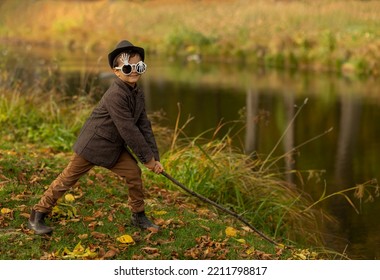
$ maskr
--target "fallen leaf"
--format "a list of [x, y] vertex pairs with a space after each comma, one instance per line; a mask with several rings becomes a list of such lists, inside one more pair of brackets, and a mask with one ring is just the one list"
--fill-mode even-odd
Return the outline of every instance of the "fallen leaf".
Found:
[[104, 212], [103, 214], [102, 210], [100, 210], [96, 211], [93, 215], [93, 217], [97, 218], [102, 217], [104, 216]]
[[253, 231], [250, 227], [246, 226], [243, 226], [242, 229], [247, 232], [253, 232]]
[[83, 221], [87, 222], [91, 221], [95, 221], [96, 219], [96, 218], [89, 216], [86, 217], [85, 218], [84, 216]]
[[212, 231], [211, 230], [210, 228], [202, 225], [199, 226], [208, 232]]
[[162, 210], [160, 211], [154, 211], [153, 213], [154, 215], [158, 215], [158, 216], [167, 214], [167, 211]]
[[99, 232], [94, 231], [92, 232], [91, 233], [91, 234], [94, 238], [99, 239], [103, 239], [107, 237], [107, 235]]
[[59, 218], [63, 217], [61, 218], [71, 219], [76, 217], [77, 215], [77, 210], [73, 205], [59, 202], [57, 206], [56, 204], [53, 208], [51, 213], [53, 217]]
[[119, 232], [122, 233], [126, 232], [125, 231], [125, 227], [121, 225], [117, 225], [119, 226], [117, 227]]
[[132, 260], [145, 260], [145, 257], [141, 255], [137, 255], [135, 253], [132, 257]]
[[8, 208], [2, 208], [1, 211], [2, 214], [8, 214], [12, 212], [12, 210]]
[[212, 249], [212, 248], [209, 247], [207, 248], [203, 251], [203, 259], [210, 259], [214, 257], [215, 257], [215, 255]]
[[117, 253], [116, 251], [111, 249], [112, 250], [107, 251], [104, 255], [103, 258], [110, 258], [114, 257]]
[[225, 230], [226, 236], [231, 237], [235, 237], [237, 236], [237, 232], [238, 232], [235, 228], [231, 227], [227, 227]]
[[82, 234], [78, 235], [79, 239], [84, 240], [82, 239], [87, 239], [88, 238], [88, 234]]
[[113, 215], [111, 214], [109, 214], [107, 220], [108, 218], [108, 221], [112, 222], [113, 220]]
[[292, 255], [302, 260], [306, 260], [307, 258], [304, 254], [300, 253], [298, 254], [296, 254]]
[[248, 255], [250, 255], [255, 253], [255, 251], [254, 247], [251, 247], [249, 248], [244, 252]]
[[29, 181], [29, 184], [32, 184], [38, 182], [39, 178], [37, 175], [32, 175]]
[[152, 233], [158, 233], [159, 231], [159, 229], [154, 227], [150, 227], [146, 229]]
[[66, 202], [71, 202], [75, 201], [75, 199], [73, 195], [71, 194], [66, 194], [65, 197], [64, 196]]
[[30, 217], [30, 213], [20, 213], [20, 217], [21, 216], [25, 218], [29, 218]]
[[123, 235], [119, 237], [116, 240], [120, 242], [120, 243], [127, 244], [134, 243], [134, 242], [133, 238], [129, 235]]
[[99, 226], [103, 226], [105, 224], [101, 221], [94, 221], [90, 223], [89, 222], [88, 227], [91, 228], [89, 229], [93, 231], [95, 228], [95, 227]]
[[244, 244], [246, 243], [246, 240], [244, 239], [234, 239], [238, 242]]
[[81, 244], [81, 242], [79, 242], [74, 248], [71, 252], [67, 247], [64, 248], [62, 253], [58, 252], [57, 251], [56, 255], [60, 255], [64, 258], [69, 259], [92, 259], [96, 257], [98, 255], [89, 248], [84, 248]]
[[155, 255], [159, 254], [159, 249], [152, 247], [145, 247], [140, 250], [144, 251], [147, 254], [151, 255]]
[[197, 243], [198, 244], [194, 247], [186, 250], [184, 255], [187, 257], [194, 259], [225, 259], [228, 252], [228, 250], [226, 247], [226, 243], [224, 242], [215, 241], [210, 238], [210, 236], [202, 236], [195, 239]]

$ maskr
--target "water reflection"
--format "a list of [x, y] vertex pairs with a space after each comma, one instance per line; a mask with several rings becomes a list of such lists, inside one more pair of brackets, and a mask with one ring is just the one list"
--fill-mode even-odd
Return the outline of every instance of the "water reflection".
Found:
[[[377, 177], [380, 163], [375, 158], [380, 148], [375, 141], [380, 135], [373, 120], [380, 117], [379, 102], [372, 87], [373, 81], [363, 81], [313, 74], [306, 75], [296, 74], [276, 73], [262, 74], [243, 73], [238, 77], [232, 77], [234, 81], [240, 81], [241, 86], [236, 87], [236, 83], [214, 82], [210, 87], [210, 79], [200, 78], [196, 81], [186, 81], [169, 76], [160, 81], [161, 75], [148, 76], [150, 111], [162, 109], [168, 113], [169, 119], [175, 120], [177, 112], [176, 103], [181, 102], [184, 112], [193, 115], [195, 119], [188, 129], [188, 134], [194, 136], [216, 125], [222, 118], [226, 121], [237, 119], [243, 107], [247, 126], [238, 142], [248, 154], [254, 152], [264, 154], [272, 153], [274, 147], [278, 147], [272, 156], [281, 156], [301, 145], [294, 153], [290, 153], [279, 166], [288, 170], [310, 170], [311, 175], [318, 174], [314, 170], [325, 170], [324, 176], [307, 180], [307, 175], [302, 187], [316, 200], [320, 198], [326, 184], [328, 194], [340, 192]], [[339, 225], [331, 231], [331, 236], [327, 239], [328, 245], [342, 253], [347, 253], [354, 258], [376, 259], [380, 257], [380, 246], [376, 214], [380, 206], [378, 199], [371, 203], [364, 203], [365, 199], [359, 200], [350, 191], [347, 196], [337, 195], [319, 205], [338, 218]], [[309, 101], [298, 117], [293, 121], [298, 105], [302, 104], [307, 97]], [[303, 145], [301, 144], [322, 134], [323, 136]], [[295, 181], [295, 176], [289, 174], [288, 180]], [[355, 212], [352, 202], [360, 213]], [[335, 128], [330, 132], [325, 134], [331, 127]], [[242, 75], [247, 79], [242, 82]], [[280, 146], [276, 146], [281, 138]]]

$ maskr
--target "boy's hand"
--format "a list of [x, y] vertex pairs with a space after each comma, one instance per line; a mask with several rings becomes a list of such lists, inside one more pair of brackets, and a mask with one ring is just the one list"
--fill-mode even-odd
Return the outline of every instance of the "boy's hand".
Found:
[[162, 164], [158, 161], [156, 161], [153, 157], [150, 161], [144, 164], [148, 169], [156, 173], [157, 174], [159, 174], [164, 170]]

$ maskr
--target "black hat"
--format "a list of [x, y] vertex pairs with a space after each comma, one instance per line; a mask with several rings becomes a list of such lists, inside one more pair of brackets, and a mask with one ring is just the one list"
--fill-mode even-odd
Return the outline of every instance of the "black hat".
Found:
[[108, 54], [108, 59], [110, 67], [113, 68], [113, 63], [114, 59], [121, 53], [130, 50], [137, 52], [140, 56], [142, 60], [143, 61], [144, 61], [145, 53], [143, 48], [135, 46], [133, 44], [126, 40], [124, 40], [119, 42], [113, 51]]

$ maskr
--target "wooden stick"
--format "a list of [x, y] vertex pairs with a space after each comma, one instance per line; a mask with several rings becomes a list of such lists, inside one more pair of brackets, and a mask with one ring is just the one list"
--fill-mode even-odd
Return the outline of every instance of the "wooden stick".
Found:
[[243, 218], [238, 214], [226, 208], [207, 198], [199, 194], [188, 188], [184, 185], [175, 179], [167, 173], [164, 171], [159, 174], [161, 174], [167, 178], [175, 184], [187, 192], [203, 201], [204, 202], [208, 203], [214, 206], [220, 210], [232, 216], [240, 221], [247, 226], [264, 239], [274, 245], [282, 247], [286, 247], [283, 245], [278, 243], [274, 240], [258, 230], [246, 220]]

